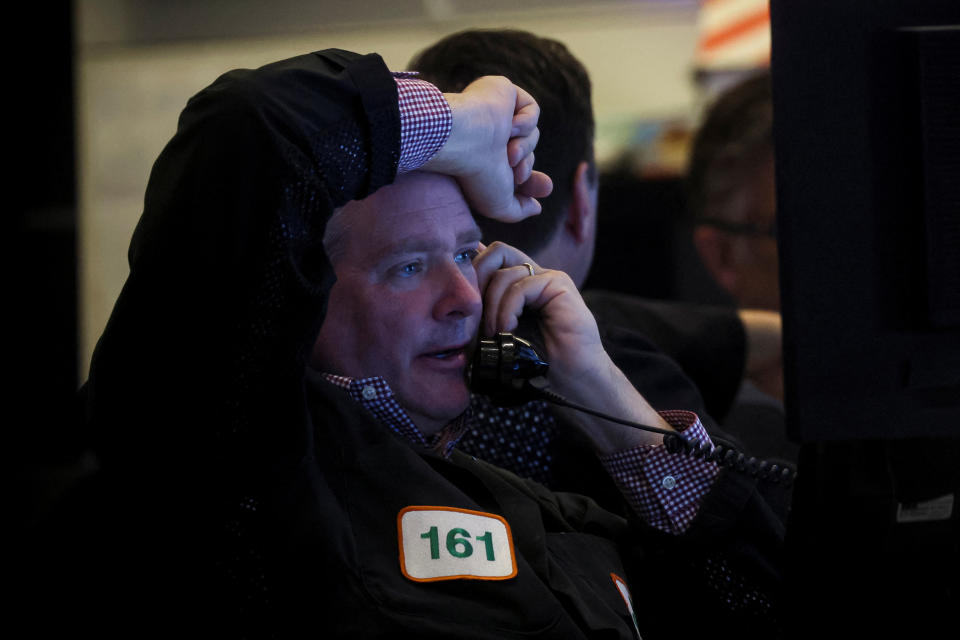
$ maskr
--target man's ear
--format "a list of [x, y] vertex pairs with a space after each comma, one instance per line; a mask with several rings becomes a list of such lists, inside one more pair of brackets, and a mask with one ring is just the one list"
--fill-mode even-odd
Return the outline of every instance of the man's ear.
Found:
[[704, 225], [697, 225], [693, 231], [693, 242], [702, 261], [717, 283], [735, 297], [738, 285], [738, 273], [733, 254], [733, 247], [727, 234], [715, 228]]
[[575, 172], [573, 183], [571, 202], [565, 223], [566, 230], [573, 237], [577, 243], [583, 243], [592, 240], [595, 227], [596, 205], [596, 187], [595, 180], [591, 180], [589, 163], [584, 161], [579, 164]]

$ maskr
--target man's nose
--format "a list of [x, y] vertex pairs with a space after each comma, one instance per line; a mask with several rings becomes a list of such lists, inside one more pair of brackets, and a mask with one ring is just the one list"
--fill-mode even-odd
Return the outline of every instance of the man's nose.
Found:
[[482, 300], [479, 290], [476, 275], [471, 268], [454, 263], [445, 266], [439, 276], [440, 294], [434, 307], [434, 318], [438, 320], [474, 316], [480, 316], [482, 309]]

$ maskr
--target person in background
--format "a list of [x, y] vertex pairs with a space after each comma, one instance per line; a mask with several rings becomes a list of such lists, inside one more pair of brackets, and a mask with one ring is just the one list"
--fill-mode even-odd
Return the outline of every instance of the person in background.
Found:
[[[766, 455], [795, 461], [797, 446], [786, 438], [784, 420], [782, 365], [779, 355], [779, 269], [776, 236], [776, 203], [772, 95], [769, 69], [753, 73], [722, 91], [711, 104], [694, 138], [686, 177], [690, 212], [694, 223], [692, 241], [703, 263], [713, 278], [746, 313], [756, 313], [758, 322], [772, 323], [773, 330], [766, 335], [777, 347], [767, 350], [773, 357], [755, 362], [747, 371], [724, 425], [751, 448]], [[757, 430], [757, 424], [769, 425]]]
[[688, 203], [696, 224], [693, 234], [693, 241], [705, 265], [718, 284], [732, 296], [739, 307], [780, 311], [776, 234], [776, 197], [774, 176], [773, 113], [769, 71], [759, 71], [722, 92], [711, 104], [694, 138], [687, 171]]

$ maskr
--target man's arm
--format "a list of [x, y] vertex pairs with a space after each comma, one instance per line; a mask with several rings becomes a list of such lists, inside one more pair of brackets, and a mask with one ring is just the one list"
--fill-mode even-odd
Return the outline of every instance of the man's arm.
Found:
[[401, 138], [401, 159], [398, 173], [421, 169], [456, 176], [474, 211], [507, 222], [513, 222], [539, 212], [540, 208], [535, 198], [547, 195], [551, 188], [550, 180], [544, 173], [532, 171], [534, 151], [539, 135], [537, 124], [540, 109], [531, 96], [502, 77], [482, 77], [459, 93], [442, 94], [435, 86], [411, 76], [410, 72], [397, 73], [397, 85], [400, 96]]
[[[531, 258], [514, 248], [496, 241], [476, 258], [475, 265], [484, 299], [483, 334], [492, 335], [498, 331], [513, 331], [526, 308], [539, 314], [540, 326], [551, 367], [548, 376], [552, 389], [573, 402], [601, 410], [606, 413], [669, 431], [673, 430], [636, 390], [626, 377], [612, 362], [603, 347], [596, 323], [571, 279], [563, 272], [539, 268]], [[584, 414], [572, 417], [592, 442], [598, 453], [604, 454], [635, 447], [662, 443], [662, 436]], [[530, 264], [535, 272], [531, 276], [524, 263]]]
[[[721, 472], [717, 465], [667, 453], [657, 442], [663, 439], [636, 431], [620, 435], [620, 426], [601, 420], [581, 419], [580, 424], [602, 459], [632, 509], [633, 535], [625, 538], [625, 545], [636, 545], [645, 553], [626, 556], [638, 560], [635, 601], [685, 615], [709, 612], [723, 617], [770, 615], [771, 619], [750, 620], [765, 632], [773, 627], [783, 526], [775, 505], [768, 502], [758, 479], [733, 471]], [[486, 308], [482, 328], [485, 333], [513, 330], [524, 307], [537, 311], [551, 369], [547, 376], [555, 390], [578, 403], [645, 424], [661, 427], [665, 419], [686, 437], [694, 431], [707, 438], [696, 416], [683, 412], [656, 413], [635, 390], [606, 375], [606, 356], [595, 338], [596, 326], [569, 278], [537, 267], [535, 262], [513, 248], [495, 242], [478, 256], [476, 263]], [[565, 513], [590, 513], [580, 504], [569, 504], [569, 497], [561, 496], [558, 503]], [[666, 624], [665, 632], [676, 631]], [[523, 263], [531, 264], [535, 275]]]
[[484, 215], [506, 222], [513, 222], [540, 212], [540, 206], [535, 198], [548, 196], [552, 188], [551, 179], [541, 172], [533, 171], [534, 149], [539, 138], [538, 121], [539, 107], [531, 96], [505, 78], [492, 76], [477, 79], [458, 94], [444, 94], [452, 110], [453, 118], [451, 134], [447, 142], [422, 169], [456, 176], [465, 196], [475, 210]]
[[[571, 279], [561, 272], [541, 269], [525, 254], [503, 243], [495, 243], [482, 251], [474, 262], [484, 299], [483, 332], [490, 335], [497, 331], [513, 331], [525, 309], [536, 311], [550, 366], [548, 377], [552, 390], [575, 403], [614, 416], [667, 431], [680, 431], [683, 438], [711, 444], [696, 414], [680, 411], [660, 413], [652, 408], [605, 352], [594, 320]], [[718, 472], [717, 464], [668, 453], [662, 445], [663, 436], [575, 411], [568, 411], [566, 417], [580, 428], [636, 512], [650, 524], [665, 531], [681, 533], [690, 525], [704, 496], [709, 490]]]

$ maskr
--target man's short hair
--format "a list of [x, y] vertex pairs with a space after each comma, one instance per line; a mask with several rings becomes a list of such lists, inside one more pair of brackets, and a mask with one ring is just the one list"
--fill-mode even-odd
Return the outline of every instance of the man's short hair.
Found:
[[458, 92], [483, 75], [502, 75], [530, 93], [542, 108], [539, 120], [540, 137], [535, 156], [535, 168], [548, 174], [553, 179], [554, 189], [549, 197], [541, 199], [542, 213], [519, 223], [503, 224], [481, 216], [477, 219], [486, 240], [500, 240], [533, 254], [546, 245], [559, 226], [571, 200], [573, 179], [578, 165], [585, 161], [589, 163], [591, 183], [596, 179], [593, 144], [595, 130], [589, 77], [584, 67], [561, 42], [518, 30], [467, 30], [448, 36], [416, 55], [408, 67], [445, 92]]
[[766, 70], [751, 75], [720, 94], [709, 108], [703, 122], [693, 140], [687, 174], [687, 190], [689, 210], [695, 221], [713, 217], [708, 210], [711, 199], [737, 188], [759, 163], [770, 158], [773, 150], [773, 117], [770, 72]]

